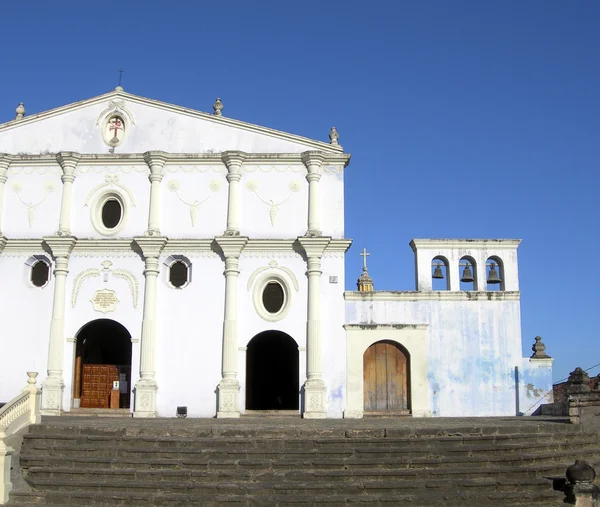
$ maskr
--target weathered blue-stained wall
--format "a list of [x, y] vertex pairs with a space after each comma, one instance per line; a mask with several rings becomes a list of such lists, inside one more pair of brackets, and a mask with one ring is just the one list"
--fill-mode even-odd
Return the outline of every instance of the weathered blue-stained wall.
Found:
[[[521, 357], [520, 305], [518, 293], [428, 292], [386, 292], [358, 293], [346, 293], [346, 323], [351, 324], [428, 324], [428, 379], [432, 416], [505, 416], [516, 415], [537, 401], [543, 389], [551, 388], [551, 363], [542, 367]], [[517, 372], [520, 376], [519, 384], [515, 381]]]

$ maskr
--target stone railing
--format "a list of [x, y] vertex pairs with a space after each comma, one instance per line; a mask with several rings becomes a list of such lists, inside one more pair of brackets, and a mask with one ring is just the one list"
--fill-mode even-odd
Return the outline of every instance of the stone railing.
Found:
[[0, 505], [6, 504], [9, 494], [12, 488], [12, 484], [10, 480], [12, 455], [14, 451], [11, 447], [7, 446], [5, 440], [23, 428], [31, 424], [39, 423], [41, 418], [40, 411], [40, 405], [41, 391], [35, 386], [38, 372], [27, 372], [28, 378], [28, 386], [24, 388], [20, 394], [3, 406], [0, 410]]

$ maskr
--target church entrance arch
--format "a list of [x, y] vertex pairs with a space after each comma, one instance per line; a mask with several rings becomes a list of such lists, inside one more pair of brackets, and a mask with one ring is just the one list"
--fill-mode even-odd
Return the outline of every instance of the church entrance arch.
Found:
[[365, 412], [393, 411], [408, 414], [410, 410], [410, 380], [409, 376], [410, 368], [410, 359], [408, 351], [395, 342], [386, 340], [377, 342], [368, 347], [363, 356], [364, 392], [364, 408]]
[[90, 408], [129, 408], [130, 404], [131, 370], [131, 357], [132, 351], [131, 336], [127, 329], [118, 322], [108, 319], [99, 319], [90, 322], [81, 328], [76, 337], [76, 352], [73, 393], [75, 407]]
[[258, 334], [248, 343], [246, 361], [246, 410], [299, 410], [299, 355], [298, 346], [295, 340], [285, 333], [278, 331], [267, 331]]

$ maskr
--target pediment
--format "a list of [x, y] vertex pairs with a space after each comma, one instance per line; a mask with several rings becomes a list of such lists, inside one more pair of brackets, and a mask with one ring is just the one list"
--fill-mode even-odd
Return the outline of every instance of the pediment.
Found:
[[134, 95], [118, 89], [113, 92], [37, 114], [14, 120], [0, 125], [0, 153], [19, 154], [38, 154], [71, 151], [86, 154], [118, 153], [125, 154], [158, 150], [170, 153], [217, 153], [228, 150], [238, 150], [250, 153], [299, 153], [309, 150], [317, 150], [329, 153], [343, 153], [341, 146], [310, 139], [229, 118], [225, 116], [218, 116]]

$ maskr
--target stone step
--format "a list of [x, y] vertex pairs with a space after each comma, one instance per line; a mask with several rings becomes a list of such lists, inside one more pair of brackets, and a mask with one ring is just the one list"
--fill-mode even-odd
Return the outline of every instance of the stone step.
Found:
[[185, 494], [171, 493], [163, 493], [159, 494], [134, 492], [74, 492], [14, 493], [8, 505], [15, 506], [40, 505], [58, 505], [76, 507], [102, 506], [118, 507], [157, 506], [182, 507], [192, 506], [215, 507], [227, 506], [246, 507], [346, 507], [350, 505], [354, 507], [384, 505], [388, 506], [403, 505], [414, 507], [463, 507], [467, 506], [482, 507], [510, 506], [515, 507], [538, 505], [548, 507], [563, 505], [562, 498], [552, 491], [536, 492], [498, 492], [492, 491], [475, 495], [470, 492], [453, 491], [447, 494], [441, 494], [434, 490], [417, 496], [413, 494], [364, 494], [358, 498], [347, 495], [310, 496], [306, 495], [255, 495], [248, 497], [221, 495], [198, 495], [192, 498]]

